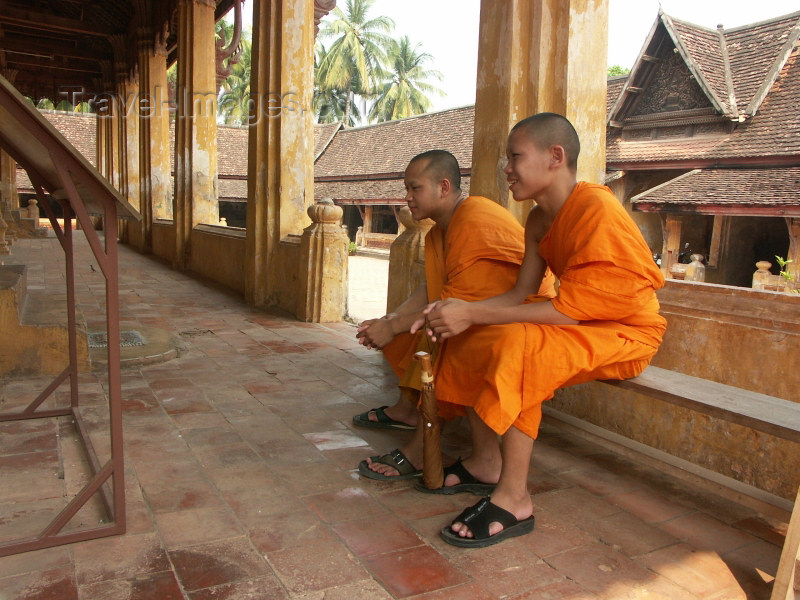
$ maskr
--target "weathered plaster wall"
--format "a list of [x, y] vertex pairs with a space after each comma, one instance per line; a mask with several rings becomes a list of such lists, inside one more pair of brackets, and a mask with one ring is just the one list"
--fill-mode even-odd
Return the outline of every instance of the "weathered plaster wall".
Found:
[[191, 259], [190, 270], [243, 294], [244, 290], [245, 238], [244, 230], [220, 226], [200, 225], [192, 230]]
[[[669, 281], [658, 295], [669, 327], [653, 365], [798, 402], [800, 411], [800, 369], [796, 366], [800, 352], [800, 296], [715, 285]], [[593, 383], [560, 390], [551, 404], [554, 408], [604, 428], [787, 499], [794, 499], [800, 480], [800, 473], [786, 466], [800, 464], [800, 449], [796, 444], [666, 403], [600, 383]]]
[[171, 221], [157, 220], [153, 222], [152, 231], [152, 253], [172, 264], [174, 258], [175, 246], [175, 237], [173, 224]]

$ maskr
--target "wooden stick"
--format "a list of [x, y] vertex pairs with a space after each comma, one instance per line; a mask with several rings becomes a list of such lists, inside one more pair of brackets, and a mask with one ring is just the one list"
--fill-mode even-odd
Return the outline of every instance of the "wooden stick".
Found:
[[440, 429], [430, 354], [423, 351], [415, 352], [414, 358], [420, 363], [422, 386], [419, 405], [420, 416], [424, 428], [423, 437], [423, 473], [422, 480], [424, 485], [429, 489], [436, 489], [442, 487], [444, 479], [440, 440], [441, 433]]

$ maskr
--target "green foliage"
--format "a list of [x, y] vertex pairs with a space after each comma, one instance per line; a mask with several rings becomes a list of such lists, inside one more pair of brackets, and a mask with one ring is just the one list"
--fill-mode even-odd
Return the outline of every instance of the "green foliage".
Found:
[[[433, 60], [430, 54], [421, 51], [419, 44], [414, 45], [407, 36], [397, 40], [392, 37], [394, 22], [386, 16], [371, 18], [367, 14], [375, 0], [346, 0], [344, 9], [335, 8], [332, 13], [333, 20], [323, 20], [315, 53], [315, 90], [313, 107], [317, 121], [322, 123], [340, 121], [347, 126], [354, 126], [362, 119], [357, 103], [358, 98], [373, 102], [367, 116], [370, 122], [379, 122], [406, 117], [427, 112], [432, 106], [427, 94], [444, 94], [441, 90], [429, 83], [429, 79], [442, 80], [442, 75], [438, 71], [425, 69], [425, 63]], [[333, 40], [327, 48], [322, 43], [327, 39]]]
[[355, 242], [353, 241], [349, 241], [348, 247], [348, 251], [351, 255], [356, 253], [358, 248]]
[[[776, 255], [775, 257], [781, 269], [779, 275], [785, 280], [790, 283], [794, 283], [794, 276], [786, 270], [787, 265], [793, 262], [791, 259], [786, 260], [781, 257]], [[800, 293], [800, 291], [796, 287], [792, 287], [792, 292], [796, 294]]]
[[608, 77], [612, 77], [617, 76], [626, 75], [630, 73], [630, 68], [624, 68], [619, 65], [613, 65], [608, 67], [607, 73]]
[[[252, 29], [242, 32], [238, 53], [238, 61], [232, 65], [231, 73], [223, 82], [218, 95], [218, 106], [217, 113], [219, 122], [231, 125], [242, 125], [247, 119], [249, 111], [251, 69], [252, 47]], [[233, 37], [233, 25], [222, 20], [217, 23], [216, 36], [224, 41], [224, 45], [229, 44]]]
[[438, 71], [425, 69], [423, 65], [433, 59], [429, 53], [419, 51], [420, 44], [412, 45], [408, 36], [404, 36], [398, 41], [392, 40], [388, 48], [388, 56], [390, 67], [389, 78], [378, 87], [376, 99], [369, 112], [370, 121], [382, 122], [425, 113], [430, 109], [431, 103], [426, 93], [445, 94], [442, 90], [426, 81], [431, 78], [442, 81], [443, 75]]

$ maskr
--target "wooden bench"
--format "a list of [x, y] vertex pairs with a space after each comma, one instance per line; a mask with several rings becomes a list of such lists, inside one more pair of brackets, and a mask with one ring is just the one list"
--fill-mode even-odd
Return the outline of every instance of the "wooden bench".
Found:
[[[800, 404], [791, 401], [754, 392], [653, 366], [649, 366], [640, 376], [626, 380], [602, 380], [601, 382], [648, 396], [798, 443], [800, 439]], [[793, 590], [794, 572], [800, 546], [800, 488], [798, 490], [770, 600], [784, 600], [794, 597]]]

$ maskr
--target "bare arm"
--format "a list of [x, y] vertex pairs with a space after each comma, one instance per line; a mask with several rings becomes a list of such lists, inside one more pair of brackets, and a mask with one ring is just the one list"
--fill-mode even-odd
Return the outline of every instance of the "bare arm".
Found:
[[535, 209], [529, 214], [526, 224], [526, 251], [515, 286], [509, 292], [483, 301], [469, 303], [452, 298], [430, 305], [426, 310], [430, 326], [429, 333], [434, 341], [451, 337], [460, 333], [472, 325], [486, 325], [525, 322], [544, 324], [575, 325], [577, 321], [557, 311], [550, 301], [522, 304], [528, 295], [537, 293], [546, 269], [546, 264], [539, 254], [538, 245], [549, 225], [544, 219], [544, 213]]
[[426, 285], [422, 283], [412, 294], [409, 298], [398, 307], [394, 313], [390, 313], [378, 319], [370, 319], [359, 324], [356, 336], [362, 345], [372, 348], [381, 348], [393, 340], [398, 334], [409, 331], [414, 322], [424, 317], [422, 313], [427, 304], [427, 290]]

